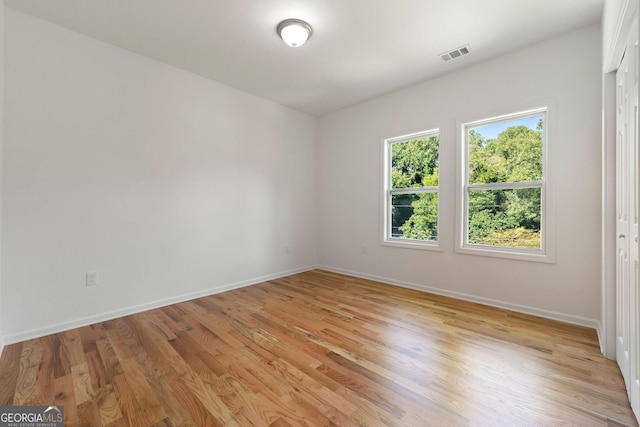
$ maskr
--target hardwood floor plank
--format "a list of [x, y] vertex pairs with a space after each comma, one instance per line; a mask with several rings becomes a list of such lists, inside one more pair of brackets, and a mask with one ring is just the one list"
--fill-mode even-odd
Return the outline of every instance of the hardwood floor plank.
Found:
[[112, 379], [113, 389], [122, 414], [127, 419], [127, 425], [136, 427], [139, 426], [148, 426], [149, 422], [145, 418], [145, 414], [140, 409], [132, 387], [128, 383], [124, 373], [116, 376]]
[[57, 378], [54, 381], [56, 405], [64, 406], [64, 416], [65, 418], [64, 425], [68, 427], [78, 426], [82, 425], [80, 421], [75, 399], [73, 381], [71, 374]]
[[637, 426], [617, 364], [601, 356], [595, 330], [320, 270], [315, 270], [7, 346], [0, 360], [0, 404], [63, 405], [66, 425], [116, 426], [412, 426], [520, 425]]
[[[115, 329], [111, 329], [106, 332], [106, 335], [109, 341], [109, 348], [112, 349], [114, 354], [117, 358], [119, 362], [132, 357], [132, 353], [130, 349], [124, 341], [119, 330]], [[122, 326], [124, 320], [117, 320], [115, 326]], [[105, 350], [109, 351], [110, 350], [105, 347]]]
[[95, 400], [101, 424], [104, 426], [113, 424], [121, 420], [123, 416], [119, 406], [118, 401], [111, 384], [107, 384], [96, 391]]
[[188, 386], [178, 378], [173, 378], [168, 380], [169, 385], [173, 391], [176, 400], [188, 413], [190, 418], [196, 426], [202, 426], [223, 427], [224, 425], [221, 421], [214, 417], [212, 413], [208, 411], [205, 407]]
[[[110, 383], [115, 376], [122, 374], [122, 368], [118, 357], [109, 339], [108, 338], [104, 338], [97, 341], [96, 345], [104, 370], [105, 379], [107, 383]], [[95, 382], [99, 381], [96, 377]]]
[[69, 361], [70, 368], [76, 365], [80, 365], [86, 362], [82, 340], [79, 329], [73, 329], [68, 331], [67, 331], [60, 334], [64, 351]]
[[138, 410], [144, 413], [144, 417], [147, 422], [153, 424], [158, 422], [166, 418], [166, 414], [156, 395], [147, 382], [137, 362], [132, 358], [121, 360], [125, 378], [131, 391], [134, 396]]
[[33, 400], [34, 404], [41, 405], [50, 405], [55, 401], [54, 388], [54, 377], [53, 358], [50, 337], [45, 337], [39, 341], [38, 349], [39, 353], [38, 359], [38, 365], [34, 373], [36, 377], [35, 379], [36, 383], [35, 395]]
[[334, 362], [319, 367], [318, 371], [342, 385], [342, 387], [347, 389], [365, 399], [373, 405], [397, 419], [404, 415], [404, 410], [396, 402], [396, 396], [387, 394], [386, 395], [384, 387], [374, 382], [374, 380], [363, 376], [359, 373], [352, 372], [346, 367]]
[[[169, 420], [177, 425], [187, 424], [191, 421], [191, 417], [185, 409], [174, 400], [173, 396], [173, 391], [165, 379], [175, 376], [175, 371], [172, 367], [170, 361], [163, 355], [167, 352], [160, 351], [160, 347], [169, 343], [154, 339], [154, 334], [145, 334], [136, 329], [136, 325], [131, 325], [133, 330], [137, 331], [136, 336], [143, 351], [136, 352], [135, 357], [139, 367], [151, 389], [158, 399], [164, 410]], [[172, 358], [174, 353], [169, 353]]]
[[72, 376], [75, 400], [77, 405], [80, 405], [86, 402], [93, 400], [93, 387], [92, 387], [88, 364], [85, 362], [80, 364], [72, 366]]
[[83, 351], [85, 354], [97, 351], [97, 341], [105, 334], [101, 334], [99, 328], [100, 324], [78, 328], [78, 332], [80, 336], [80, 340], [82, 345]]
[[156, 328], [165, 336], [168, 341], [170, 341], [176, 338], [176, 332], [181, 331], [176, 327], [174, 325], [175, 331], [169, 326], [172, 322], [165, 316], [161, 310], [153, 310], [144, 314], [144, 318], [147, 320], [148, 324]]
[[269, 427], [292, 427], [291, 424], [290, 424], [281, 418], [278, 418], [277, 420], [270, 424], [269, 423]]
[[21, 354], [22, 353], [23, 343], [19, 343], [7, 346], [3, 350], [2, 356], [0, 359], [0, 406], [8, 406], [12, 405], [15, 398], [18, 377], [20, 372]]
[[189, 391], [188, 396], [193, 396], [199, 403], [197, 406], [202, 408], [211, 415], [216, 422], [216, 424], [233, 426], [238, 425], [234, 419], [231, 410], [225, 405], [220, 396], [213, 392], [211, 387], [199, 376], [193, 370], [177, 353], [173, 360], [174, 365], [179, 376], [181, 383], [184, 384]]
[[350, 420], [349, 416], [358, 410], [357, 406], [345, 400], [334, 391], [315, 381], [315, 379], [283, 360], [279, 359], [273, 364], [279, 373], [291, 383], [294, 383], [299, 390], [303, 391], [302, 395], [315, 407], [319, 409], [322, 414], [335, 425], [356, 425]]
[[84, 426], [101, 427], [102, 423], [101, 418], [99, 414], [96, 402], [92, 400], [88, 400], [78, 404], [77, 406], [78, 418], [78, 424]]
[[38, 362], [38, 354], [39, 340], [30, 340], [24, 343], [20, 357], [20, 362], [16, 388], [14, 398], [12, 404], [17, 406], [26, 405], [34, 398], [36, 390], [36, 384], [37, 374], [36, 370]]
[[91, 381], [91, 388], [94, 390], [98, 390], [108, 383], [108, 379], [104, 363], [98, 351], [97, 340], [91, 348], [92, 350], [85, 353], [89, 372], [89, 377]]

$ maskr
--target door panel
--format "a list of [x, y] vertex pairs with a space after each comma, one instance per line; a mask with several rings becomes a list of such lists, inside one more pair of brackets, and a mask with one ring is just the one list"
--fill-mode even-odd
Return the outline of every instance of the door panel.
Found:
[[616, 357], [622, 373], [634, 413], [640, 418], [640, 283], [639, 208], [640, 150], [638, 146], [639, 75], [638, 24], [637, 19], [632, 27], [624, 57], [616, 74], [617, 87], [616, 146], [616, 230], [617, 237], [616, 290]]
[[617, 200], [616, 222], [617, 244], [617, 261], [616, 284], [617, 328], [616, 357], [628, 390], [630, 383], [629, 330], [630, 324], [629, 307], [630, 274], [629, 257], [630, 213], [629, 202], [631, 178], [630, 173], [630, 148], [628, 135], [629, 113], [629, 87], [628, 83], [629, 73], [629, 55], [626, 54], [617, 72], [617, 118], [616, 122], [617, 132], [617, 180], [616, 184]]
[[638, 100], [639, 96], [638, 39], [638, 28], [637, 23], [632, 28], [629, 48], [631, 55], [629, 59], [630, 68], [629, 94], [629, 135], [630, 141], [629, 145], [630, 165], [632, 173], [629, 198], [632, 214], [630, 224], [630, 233], [629, 256], [633, 266], [632, 279], [630, 283], [628, 304], [629, 316], [629, 334], [628, 339], [630, 368], [628, 390], [630, 401], [636, 415], [640, 414], [640, 321], [639, 286], [640, 281], [639, 274], [638, 213], [639, 194], [638, 169], [640, 160], [638, 142]]

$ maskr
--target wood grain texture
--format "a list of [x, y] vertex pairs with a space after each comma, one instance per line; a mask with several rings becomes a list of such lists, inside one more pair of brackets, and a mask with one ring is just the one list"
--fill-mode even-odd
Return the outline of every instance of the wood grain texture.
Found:
[[67, 426], [408, 426], [518, 425], [636, 426], [617, 365], [601, 356], [594, 330], [319, 270], [316, 270], [8, 346], [0, 359], [0, 405], [64, 405]]

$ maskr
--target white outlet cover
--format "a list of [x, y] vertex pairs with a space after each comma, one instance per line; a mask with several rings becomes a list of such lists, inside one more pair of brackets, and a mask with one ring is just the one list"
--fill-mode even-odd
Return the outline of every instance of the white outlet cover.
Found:
[[98, 283], [98, 273], [96, 272], [87, 272], [86, 275], [86, 286], [96, 286]]

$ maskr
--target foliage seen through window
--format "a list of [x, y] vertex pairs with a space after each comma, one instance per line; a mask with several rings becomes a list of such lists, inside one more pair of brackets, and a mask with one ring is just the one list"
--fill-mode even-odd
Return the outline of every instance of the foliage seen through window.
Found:
[[438, 134], [430, 134], [414, 139], [392, 143], [390, 147], [391, 175], [391, 188], [389, 192], [390, 202], [391, 228], [390, 233], [392, 238], [428, 241], [438, 241], [438, 178], [439, 140]]
[[467, 195], [468, 243], [471, 244], [541, 250], [541, 206], [543, 170], [543, 115], [513, 119], [505, 122], [495, 122], [467, 129], [468, 171]]

